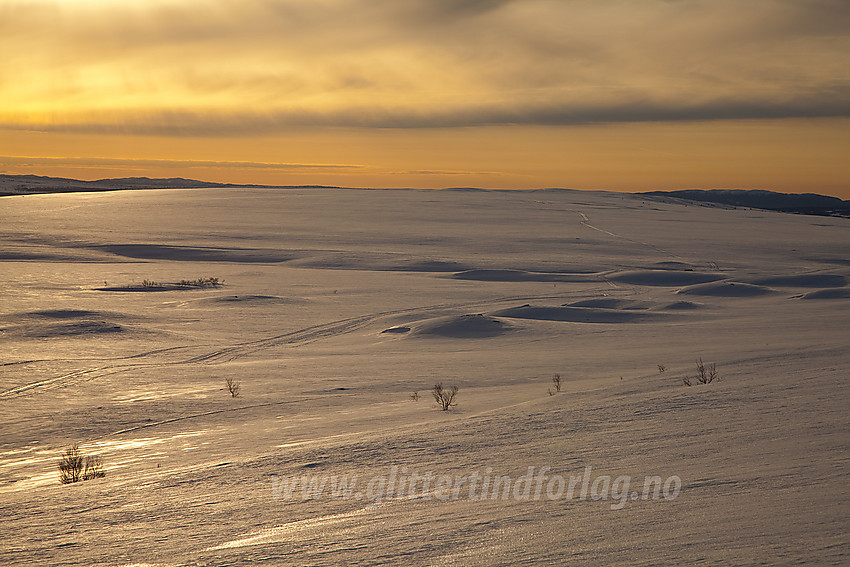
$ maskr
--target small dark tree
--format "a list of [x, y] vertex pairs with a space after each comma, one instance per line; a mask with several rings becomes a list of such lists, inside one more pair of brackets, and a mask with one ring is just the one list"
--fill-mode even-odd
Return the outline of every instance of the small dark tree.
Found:
[[441, 382], [436, 384], [432, 389], [432, 395], [434, 396], [435, 400], [443, 411], [446, 411], [456, 404], [455, 399], [459, 388], [455, 384], [448, 389], [445, 390]]
[[236, 397], [239, 395], [240, 385], [238, 381], [229, 377], [225, 379], [226, 386], [228, 390], [232, 397]]
[[718, 379], [715, 362], [709, 365], [704, 364], [702, 359], [700, 357], [697, 361], [697, 374], [696, 379], [699, 384], [708, 384]]
[[705, 364], [701, 358], [696, 360], [697, 372], [695, 376], [682, 378], [683, 384], [687, 386], [692, 386], [694, 383], [699, 384], [709, 384], [720, 379], [718, 375], [715, 363]]
[[62, 484], [68, 484], [77, 482], [82, 480], [84, 460], [79, 451], [78, 445], [76, 444], [66, 450], [59, 464], [60, 476], [60, 480]]

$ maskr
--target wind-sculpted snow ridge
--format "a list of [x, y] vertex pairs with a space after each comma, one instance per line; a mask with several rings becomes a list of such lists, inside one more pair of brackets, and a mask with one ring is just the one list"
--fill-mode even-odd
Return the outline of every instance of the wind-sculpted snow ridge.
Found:
[[101, 311], [77, 309], [48, 309], [15, 314], [6, 317], [12, 319], [56, 320], [64, 320], [110, 318], [118, 318], [127, 319], [128, 315], [120, 313], [108, 311]]
[[270, 249], [246, 249], [180, 246], [156, 244], [106, 244], [92, 247], [120, 256], [137, 259], [178, 261], [189, 262], [223, 262], [246, 263], [277, 263], [289, 261], [299, 256], [288, 252]]
[[511, 331], [512, 327], [501, 320], [481, 314], [470, 314], [452, 317], [440, 318], [427, 322], [418, 326], [412, 331], [412, 335], [465, 339], [489, 338], [499, 336]]
[[286, 305], [293, 304], [301, 304], [306, 303], [306, 300], [299, 298], [291, 298], [268, 295], [254, 294], [246, 294], [242, 295], [232, 295], [207, 298], [199, 301], [202, 305], [203, 303], [230, 305], [235, 306], [262, 306], [278, 304]]
[[628, 299], [607, 297], [583, 300], [563, 305], [565, 307], [588, 308], [615, 309], [639, 310], [652, 308], [653, 304], [649, 302], [632, 299]]
[[340, 252], [340, 251], [306, 250], [301, 252], [301, 258], [290, 262], [290, 266], [305, 268], [337, 270], [352, 270], [402, 272], [452, 272], [469, 269], [469, 265], [460, 262], [444, 259], [437, 259], [396, 253], [353, 251]]
[[677, 294], [734, 298], [737, 297], [754, 297], [767, 295], [775, 293], [777, 291], [765, 286], [746, 283], [729, 281], [720, 282], [696, 285], [683, 288], [677, 291]]
[[696, 302], [686, 301], [676, 301], [657, 308], [661, 310], [672, 311], [678, 311], [700, 309], [704, 305]]
[[726, 278], [724, 274], [698, 272], [694, 271], [681, 271], [658, 269], [660, 270], [643, 270], [618, 272], [606, 275], [607, 279], [621, 283], [635, 285], [669, 287], [674, 287], [705, 283], [717, 281]]
[[11, 322], [0, 329], [6, 338], [39, 338], [43, 339], [134, 332], [131, 328], [126, 326], [125, 322], [129, 317], [120, 313], [104, 311], [69, 309], [51, 309], [14, 314], [3, 317], [0, 321], [5, 320]]
[[622, 310], [599, 308], [560, 306], [540, 306], [524, 305], [516, 307], [500, 310], [492, 313], [493, 316], [510, 318], [581, 323], [610, 324], [644, 321], [664, 316], [660, 314], [654, 314], [636, 310], [626, 309]]
[[842, 288], [832, 288], [830, 289], [823, 289], [809, 292], [801, 296], [802, 299], [812, 300], [831, 299], [839, 299], [850, 298], [850, 289]]
[[476, 269], [459, 272], [452, 275], [452, 279], [492, 282], [583, 282], [602, 281], [598, 275], [591, 273], [565, 273], [535, 272], [513, 269]]
[[[127, 259], [180, 262], [254, 264], [287, 264], [294, 267], [318, 269], [419, 272], [456, 272], [470, 269], [469, 264], [448, 260], [414, 256], [407, 254], [365, 251], [341, 251], [306, 249], [242, 248], [185, 246], [145, 243], [123, 244], [73, 245], [69, 248], [96, 250]], [[109, 258], [99, 258], [100, 262]]]
[[847, 277], [837, 274], [819, 273], [817, 274], [802, 274], [796, 275], [774, 276], [752, 280], [751, 283], [764, 286], [781, 287], [825, 288], [839, 288], [847, 285]]

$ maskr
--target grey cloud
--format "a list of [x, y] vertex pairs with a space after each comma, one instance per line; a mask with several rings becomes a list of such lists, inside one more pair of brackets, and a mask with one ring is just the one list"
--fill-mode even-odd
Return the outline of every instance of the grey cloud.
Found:
[[[352, 108], [323, 113], [312, 111], [290, 112], [243, 112], [224, 114], [204, 114], [187, 111], [143, 114], [122, 122], [90, 120], [80, 123], [41, 127], [46, 131], [177, 136], [248, 136], [277, 133], [305, 128], [325, 127], [394, 129], [447, 128], [504, 125], [528, 125], [563, 126], [614, 123], [810, 118], [850, 118], [850, 94], [846, 89], [833, 99], [805, 98], [771, 102], [741, 99], [716, 100], [699, 104], [670, 104], [662, 101], [636, 100], [618, 104], [596, 105], [591, 103], [565, 104], [469, 105], [452, 109], [426, 112], [402, 109]], [[245, 162], [181, 162], [174, 166], [214, 166], [225, 165], [250, 168], [298, 169], [356, 167], [349, 165], [275, 164]], [[136, 165], [168, 165], [167, 160], [139, 160]], [[9, 128], [16, 128], [15, 124], [5, 124]]]
[[[446, 127], [491, 124], [578, 124], [616, 122], [849, 116], [850, 97], [850, 2], [839, 0], [451, 0], [331, 0], [313, 3], [300, 0], [188, 0], [179, 4], [154, 1], [139, 14], [120, 3], [98, 3], [83, 23], [56, 25], [61, 16], [47, 3], [42, 6], [45, 27], [40, 36], [14, 20], [33, 15], [25, 9], [0, 11], [8, 46], [23, 41], [32, 57], [68, 80], [54, 81], [49, 97], [85, 102], [92, 86], [73, 79], [80, 65], [104, 65], [126, 75], [126, 90], [144, 93], [170, 88], [191, 99], [175, 109], [155, 108], [112, 113], [82, 106], [79, 119], [67, 117], [65, 129], [186, 135], [203, 134], [239, 135], [301, 127], [328, 126], [389, 128]], [[206, 101], [219, 92], [239, 104], [227, 109]], [[310, 100], [335, 95], [334, 103], [321, 112], [311, 109]], [[11, 80], [0, 89], [15, 89]]]
[[486, 14], [516, 1], [517, 0], [416, 0], [402, 3], [392, 0], [385, 0], [385, 6], [401, 9], [400, 13], [405, 14], [409, 23], [415, 25], [419, 25], [431, 22], [438, 22], [443, 24], [460, 19], [465, 20]]

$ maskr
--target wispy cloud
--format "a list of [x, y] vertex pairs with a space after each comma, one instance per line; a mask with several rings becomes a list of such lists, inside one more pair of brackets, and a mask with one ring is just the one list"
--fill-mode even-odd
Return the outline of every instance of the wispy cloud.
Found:
[[0, 47], [5, 55], [0, 90], [0, 126], [25, 129], [172, 135], [251, 135], [304, 127], [395, 128], [456, 127], [496, 124], [570, 125], [586, 123], [850, 116], [850, 4], [843, 0], [419, 0], [244, 0], [238, 3], [222, 0], [95, 2], [28, 2], [0, 1]]
[[115, 169], [141, 169], [153, 167], [158, 168], [215, 168], [281, 170], [293, 172], [304, 172], [328, 170], [349, 170], [364, 169], [359, 165], [337, 164], [307, 164], [239, 161], [191, 160], [115, 158], [97, 157], [39, 157], [17, 156], [0, 156], [0, 166], [35, 166], [44, 165], [49, 166], [90, 167], [103, 167]]

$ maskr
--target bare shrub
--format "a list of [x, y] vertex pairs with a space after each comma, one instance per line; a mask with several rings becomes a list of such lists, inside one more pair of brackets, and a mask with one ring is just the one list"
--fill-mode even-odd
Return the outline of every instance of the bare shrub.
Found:
[[142, 282], [142, 287], [147, 288], [155, 288], [162, 287], [162, 283], [151, 280], [145, 279]]
[[432, 395], [434, 396], [435, 400], [443, 411], [446, 411], [456, 404], [455, 398], [459, 389], [455, 384], [448, 389], [444, 388], [441, 382], [434, 385], [432, 389]]
[[704, 364], [702, 358], [699, 358], [696, 363], [697, 365], [697, 370], [696, 381], [701, 384], [709, 384], [718, 379], [716, 368], [716, 364], [712, 363], [709, 365]]
[[659, 374], [660, 373], [664, 373], [666, 370], [667, 369], [665, 365], [661, 364], [658, 364], [657, 366]]
[[76, 443], [65, 451], [59, 464], [60, 476], [60, 480], [62, 484], [68, 484], [78, 482], [82, 480], [91, 480], [97, 478], [101, 478], [105, 476], [102, 457], [98, 455], [86, 456], [82, 455]]
[[68, 484], [78, 482], [82, 479], [84, 457], [79, 452], [78, 444], [74, 444], [65, 451], [59, 464], [60, 476], [60, 480], [62, 484]]
[[228, 377], [225, 380], [226, 387], [232, 397], [236, 398], [239, 394], [240, 388], [240, 383], [236, 379]]
[[549, 396], [553, 396], [557, 393], [561, 392], [561, 378], [560, 374], [556, 374], [552, 377], [552, 381], [554, 386], [554, 390], [551, 388], [548, 389], [547, 392]]
[[687, 386], [691, 386], [694, 384], [709, 384], [720, 379], [717, 372], [715, 363], [705, 364], [700, 357], [696, 362], [697, 371], [696, 375], [691, 377], [687, 376], [682, 378], [683, 384]]
[[414, 391], [410, 396], [410, 398], [414, 401], [418, 401], [420, 398], [418, 391]]
[[102, 457], [98, 455], [84, 457], [84, 466], [82, 478], [84, 480], [89, 480], [97, 478], [101, 478], [105, 476]]

